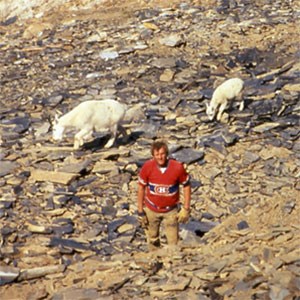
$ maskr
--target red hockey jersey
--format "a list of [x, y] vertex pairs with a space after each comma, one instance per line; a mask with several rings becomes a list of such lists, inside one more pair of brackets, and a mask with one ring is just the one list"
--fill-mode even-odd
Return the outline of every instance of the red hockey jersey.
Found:
[[189, 183], [190, 177], [184, 168], [183, 164], [173, 159], [169, 159], [166, 169], [163, 171], [157, 164], [153, 158], [144, 164], [140, 172], [138, 182], [142, 185], [146, 187], [146, 191], [145, 195], [144, 204], [150, 209], [157, 212], [166, 212], [176, 207], [176, 206], [179, 201], [179, 185], [181, 184], [185, 185]]

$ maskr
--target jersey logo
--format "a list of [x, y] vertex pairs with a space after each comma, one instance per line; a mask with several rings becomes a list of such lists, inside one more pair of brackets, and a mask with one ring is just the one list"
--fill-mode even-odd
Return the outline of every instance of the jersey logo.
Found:
[[154, 192], [157, 194], [169, 194], [169, 187], [167, 186], [155, 186], [154, 188]]
[[159, 185], [151, 183], [148, 184], [150, 193], [154, 195], [169, 196], [171, 196], [177, 193], [179, 188], [178, 184], [172, 185]]

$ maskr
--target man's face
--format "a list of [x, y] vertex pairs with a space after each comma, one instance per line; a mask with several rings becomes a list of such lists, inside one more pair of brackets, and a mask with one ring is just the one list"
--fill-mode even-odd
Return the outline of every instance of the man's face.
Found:
[[165, 166], [167, 161], [167, 154], [165, 149], [163, 148], [159, 148], [161, 149], [155, 150], [153, 152], [153, 157], [156, 162], [159, 166]]

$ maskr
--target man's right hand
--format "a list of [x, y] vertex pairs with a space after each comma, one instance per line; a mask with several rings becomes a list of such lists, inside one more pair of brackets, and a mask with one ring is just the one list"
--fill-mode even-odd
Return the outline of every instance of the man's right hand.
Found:
[[139, 223], [142, 228], [146, 228], [147, 227], [149, 223], [146, 215], [144, 211], [142, 212], [138, 212], [138, 221]]
[[183, 207], [182, 207], [177, 216], [179, 224], [180, 223], [187, 223], [188, 219], [189, 221], [190, 214], [190, 210]]

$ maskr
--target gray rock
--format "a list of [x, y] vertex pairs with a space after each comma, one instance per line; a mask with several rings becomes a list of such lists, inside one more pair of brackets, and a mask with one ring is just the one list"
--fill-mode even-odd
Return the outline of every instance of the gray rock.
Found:
[[244, 154], [243, 159], [243, 163], [246, 164], [250, 164], [256, 162], [260, 159], [259, 155], [256, 154], [248, 151], [247, 150]]
[[9, 283], [13, 282], [19, 275], [20, 274], [20, 270], [21, 269], [12, 267], [6, 266], [0, 266], [0, 286]]
[[200, 151], [196, 151], [192, 149], [185, 148], [183, 149], [171, 154], [173, 155], [170, 155], [177, 160], [184, 163], [189, 164], [196, 162], [200, 160], [204, 157], [204, 152]]
[[242, 221], [238, 223], [237, 226], [238, 230], [241, 230], [249, 228], [249, 226], [247, 222], [246, 221]]
[[19, 165], [15, 162], [9, 161], [4, 161], [6, 160], [2, 161], [1, 159], [0, 164], [0, 177], [2, 177], [12, 173], [18, 166]]

